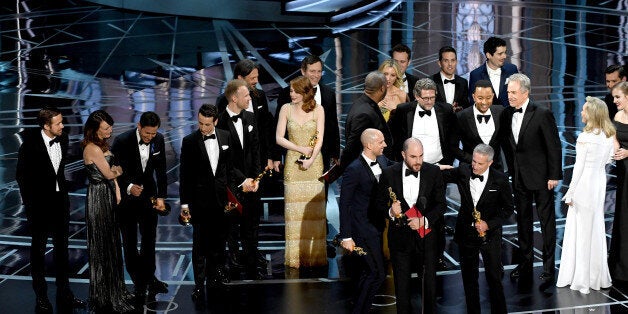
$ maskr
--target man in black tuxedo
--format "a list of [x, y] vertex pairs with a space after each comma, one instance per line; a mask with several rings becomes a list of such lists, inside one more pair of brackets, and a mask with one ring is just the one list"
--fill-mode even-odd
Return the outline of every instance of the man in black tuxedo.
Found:
[[[506, 85], [511, 74], [518, 73], [517, 67], [510, 63], [506, 63], [507, 53], [507, 48], [506, 41], [500, 38], [494, 37], [490, 37], [484, 42], [483, 49], [486, 58], [486, 62], [477, 68], [470, 72], [469, 79], [469, 90], [474, 91], [476, 82], [480, 80], [489, 80], [492, 84], [495, 94], [493, 104], [500, 104], [504, 107], [508, 107], [508, 98]], [[470, 94], [469, 101], [473, 101]]]
[[361, 271], [357, 289], [354, 298], [354, 306], [352, 313], [366, 313], [370, 309], [374, 297], [386, 276], [382, 247], [382, 235], [385, 225], [385, 220], [382, 214], [376, 210], [375, 201], [377, 184], [382, 170], [388, 165], [388, 161], [382, 154], [387, 144], [381, 131], [371, 128], [366, 128], [360, 138], [363, 148], [361, 154], [348, 165], [343, 174], [339, 204], [341, 246], [350, 252], [357, 246], [363, 249], [367, 254], [360, 257], [361, 265]]
[[456, 50], [450, 46], [446, 46], [441, 48], [440, 47], [438, 64], [440, 68], [440, 71], [432, 76], [433, 81], [435, 82], [437, 87], [436, 100], [438, 102], [450, 104], [455, 113], [470, 106], [469, 99], [468, 81], [460, 76], [456, 75], [457, 57]]
[[[157, 223], [157, 210], [165, 210], [164, 200], [167, 194], [166, 157], [164, 137], [158, 130], [160, 126], [160, 118], [156, 113], [148, 111], [142, 114], [136, 128], [125, 132], [116, 137], [111, 149], [113, 154], [117, 157], [124, 172], [118, 179], [119, 184], [122, 190], [122, 200], [119, 206], [124, 252], [126, 268], [134, 283], [136, 296], [141, 300], [145, 296], [147, 289], [152, 294], [168, 292], [167, 284], [158, 280], [154, 274], [156, 269], [155, 258], [155, 247]], [[137, 250], [138, 240], [137, 236], [138, 228], [141, 236], [141, 249]], [[156, 204], [152, 203], [151, 198], [155, 198]]]
[[411, 49], [407, 46], [403, 44], [397, 44], [392, 48], [391, 53], [391, 58], [396, 61], [400, 68], [400, 72], [403, 73], [402, 78], [403, 84], [400, 89], [404, 90], [409, 96], [409, 99], [415, 99], [413, 88], [415, 85], [418, 79], [417, 77], [407, 72], [407, 70], [411, 61]]
[[504, 109], [502, 106], [493, 106], [494, 93], [490, 81], [485, 80], [481, 80], [476, 83], [473, 93], [474, 106], [463, 110], [457, 114], [457, 125], [456, 130], [457, 136], [462, 144], [462, 149], [455, 145], [452, 147], [454, 154], [459, 161], [471, 164], [472, 160], [473, 150], [477, 145], [482, 143], [490, 145], [494, 149], [495, 157], [491, 164], [492, 168], [503, 171], [503, 166], [500, 161], [501, 143], [501, 133], [500, 122], [501, 114]]
[[[513, 205], [512, 192], [508, 178], [505, 174], [491, 167], [495, 153], [491, 146], [484, 144], [478, 144], [473, 151], [472, 164], [461, 163], [460, 167], [443, 172], [447, 182], [456, 183], [460, 194], [460, 206], [456, 223], [456, 231], [453, 239], [458, 243], [461, 268], [467, 308], [467, 313], [481, 313], [478, 279], [479, 275], [479, 255], [481, 253], [490, 295], [491, 313], [507, 313], [505, 297], [501, 281], [503, 272], [503, 266], [501, 260], [502, 223], [513, 213]], [[473, 216], [476, 210], [479, 216]]]
[[543, 271], [540, 277], [544, 284], [554, 282], [555, 267], [556, 227], [554, 203], [554, 189], [562, 178], [562, 162], [561, 145], [554, 116], [551, 111], [529, 100], [530, 84], [529, 78], [523, 74], [514, 74], [510, 77], [507, 90], [510, 106], [503, 111], [501, 120], [503, 132], [502, 143], [507, 163], [509, 174], [512, 178], [515, 206], [517, 210], [517, 228], [519, 243], [520, 262], [510, 275], [512, 279], [531, 276], [533, 264], [533, 219], [532, 204], [535, 203], [540, 223], [543, 241]]
[[48, 236], [52, 235], [54, 251], [53, 260], [55, 265], [57, 293], [57, 304], [59, 308], [85, 307], [85, 303], [75, 297], [69, 286], [68, 271], [69, 203], [68, 193], [64, 171], [67, 163], [68, 135], [63, 133], [63, 118], [60, 110], [50, 106], [46, 106], [38, 112], [37, 120], [40, 128], [25, 131], [22, 135], [23, 141], [19, 149], [16, 171], [16, 177], [19, 187], [31, 236], [30, 256], [32, 283], [36, 296], [36, 313], [52, 313], [53, 309], [47, 295], [47, 286], [45, 278], [45, 264], [46, 244]]
[[[240, 79], [246, 81], [250, 96], [249, 105], [245, 110], [254, 114], [255, 120], [258, 130], [260, 157], [260, 164], [264, 167], [269, 169], [273, 167], [273, 162], [272, 157], [275, 146], [275, 133], [276, 125], [275, 120], [269, 110], [268, 105], [268, 101], [264, 91], [256, 87], [259, 81], [259, 67], [253, 60], [245, 59], [240, 61], [235, 65], [233, 75], [234, 79]], [[223, 113], [229, 102], [224, 93], [218, 97], [216, 101], [219, 114]]]
[[179, 180], [180, 184], [179, 188], [181, 204], [181, 216], [190, 218], [193, 228], [192, 262], [193, 266], [195, 286], [192, 294], [192, 298], [198, 308], [204, 308], [205, 290], [206, 280], [210, 286], [220, 284], [224, 276], [225, 243], [228, 230], [228, 225], [224, 210], [227, 203], [227, 187], [236, 185], [243, 181], [243, 187], [247, 190], [255, 190], [255, 185], [252, 179], [247, 179], [233, 167], [232, 163], [234, 156], [229, 132], [215, 128], [218, 114], [215, 106], [205, 104], [199, 109], [198, 116], [199, 129], [185, 137], [182, 142], [180, 160]]
[[[323, 63], [319, 57], [314, 55], [308, 55], [302, 60], [301, 67], [301, 74], [309, 79], [311, 84], [316, 90], [314, 100], [323, 107], [325, 115], [325, 124], [323, 140], [323, 145], [321, 151], [323, 158], [324, 171], [328, 170], [332, 164], [338, 164], [340, 153], [340, 147], [339, 126], [336, 108], [337, 104], [334, 90], [328, 86], [320, 83], [322, 75]], [[290, 87], [288, 86], [280, 92], [277, 102], [275, 117], [278, 118], [281, 107], [285, 104], [291, 102], [290, 95]], [[278, 170], [279, 157], [274, 158], [276, 165], [275, 169]]]
[[613, 121], [614, 117], [617, 112], [617, 107], [614, 103], [613, 98], [610, 91], [617, 83], [627, 80], [626, 70], [624, 66], [620, 65], [610, 65], [605, 70], [605, 82], [607, 89], [608, 87], [609, 93], [605, 97], [605, 102], [608, 108], [610, 120]]
[[[383, 170], [380, 178], [377, 196], [377, 205], [378, 211], [391, 219], [388, 231], [388, 240], [395, 284], [395, 292], [397, 300], [397, 313], [413, 313], [418, 311], [412, 310], [410, 294], [410, 282], [411, 274], [416, 267], [413, 263], [418, 260], [420, 269], [422, 269], [423, 290], [422, 309], [423, 313], [436, 313], [436, 272], [437, 260], [441, 253], [438, 245], [440, 231], [446, 206], [445, 193], [445, 187], [441, 172], [438, 166], [423, 162], [423, 146], [420, 140], [413, 138], [409, 138], [404, 141], [402, 153], [403, 161]], [[390, 191], [396, 194], [397, 201], [393, 202]], [[402, 212], [407, 216], [402, 218]], [[419, 232], [425, 232], [422, 237]], [[418, 218], [417, 211], [422, 218]]]
[[[394, 143], [393, 156], [398, 161], [402, 156], [403, 144], [406, 139], [413, 137], [421, 140], [424, 154], [423, 161], [430, 164], [451, 165], [454, 160], [453, 148], [458, 145], [453, 128], [455, 124], [455, 115], [450, 104], [435, 101], [437, 92], [435, 82], [428, 78], [419, 79], [414, 88], [415, 101], [399, 105], [397, 111], [390, 123]], [[443, 257], [446, 241], [444, 232], [440, 232], [439, 246], [440, 250], [438, 265], [439, 270], [446, 270], [447, 266]], [[445, 228], [445, 223], [439, 226]]]
[[[228, 82], [225, 92], [225, 97], [228, 101], [228, 105], [220, 115], [216, 127], [229, 132], [234, 154], [233, 165], [240, 173], [249, 178], [255, 178], [261, 172], [258, 130], [254, 115], [245, 109], [249, 107], [250, 96], [247, 81], [237, 79]], [[250, 191], [246, 193], [237, 193], [240, 197], [239, 199], [243, 206], [240, 228], [240, 232], [247, 278], [254, 279], [264, 279], [264, 274], [256, 269], [260, 258], [258, 250], [258, 240], [259, 226], [262, 207], [259, 193]], [[237, 238], [237, 224], [233, 220], [231, 237]], [[238, 248], [230, 245], [230, 253]]]
[[[378, 71], [373, 71], [368, 74], [365, 79], [365, 87], [364, 94], [360, 95], [353, 103], [351, 108], [347, 114], [345, 126], [345, 139], [346, 143], [342, 155], [340, 164], [342, 169], [344, 169], [357, 158], [358, 158], [362, 149], [361, 140], [361, 136], [363, 131], [368, 128], [373, 128], [381, 131], [388, 146], [392, 144], [392, 137], [387, 124], [377, 104], [385, 97], [387, 91], [386, 86], [386, 79], [384, 74]], [[384, 155], [390, 156], [390, 147], [384, 149]]]
[[404, 141], [410, 137], [414, 137], [420, 140], [423, 144], [425, 151], [424, 161], [433, 164], [446, 164], [451, 165], [454, 159], [451, 147], [458, 143], [453, 143], [456, 139], [452, 129], [455, 123], [455, 116], [450, 105], [446, 103], [436, 102], [437, 87], [434, 81], [428, 78], [424, 78], [417, 81], [414, 88], [415, 101], [398, 105], [396, 113], [389, 123], [394, 142], [393, 149], [393, 155], [395, 160], [401, 160], [401, 153]]

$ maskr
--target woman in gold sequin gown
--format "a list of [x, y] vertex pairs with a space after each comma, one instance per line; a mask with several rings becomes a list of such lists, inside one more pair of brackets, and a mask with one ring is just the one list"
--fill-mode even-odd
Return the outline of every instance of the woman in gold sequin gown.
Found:
[[[326, 253], [326, 224], [324, 184], [318, 180], [323, 170], [322, 157], [320, 153], [324, 131], [324, 109], [314, 101], [314, 90], [308, 79], [302, 76], [290, 81], [290, 91], [291, 103], [284, 104], [280, 110], [276, 134], [277, 143], [287, 149], [284, 171], [285, 229], [286, 238], [285, 265], [294, 268], [323, 266], [327, 264]], [[288, 140], [284, 137], [287, 130]], [[300, 158], [306, 155], [310, 158]]]

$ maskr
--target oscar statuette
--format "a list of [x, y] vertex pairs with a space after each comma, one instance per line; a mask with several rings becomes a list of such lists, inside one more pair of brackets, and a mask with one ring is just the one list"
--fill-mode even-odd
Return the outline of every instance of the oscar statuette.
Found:
[[[353, 252], [354, 252], [359, 256], [363, 256], [367, 255], [367, 253], [363, 248], [358, 246], [354, 246], [354, 248]], [[337, 234], [332, 241], [332, 245], [335, 247], [341, 247], [342, 238], [341, 240], [340, 238], [340, 234]]]
[[[472, 213], [472, 215], [475, 221], [475, 223], [480, 223], [481, 221], [481, 214], [474, 206]], [[483, 242], [486, 241], [486, 234], [483, 230], [483, 232], [479, 232], [479, 236], [482, 240]]]
[[156, 197], [150, 197], [151, 205], [152, 203], [153, 208], [155, 208], [159, 216], [166, 216], [170, 214], [171, 210], [171, 206], [167, 203], [164, 202], [164, 206], [163, 207], [159, 207], [158, 204], [158, 198]]
[[[403, 214], [405, 213], [401, 213], [397, 215], [395, 215], [395, 225], [397, 226], [401, 226], [407, 223], [406, 220], [407, 220], [405, 215]], [[394, 203], [398, 201], [397, 197], [395, 192], [393, 192], [392, 187], [388, 187], [388, 190], [390, 199], [389, 208]]]
[[190, 212], [188, 208], [184, 208], [178, 218], [179, 223], [183, 226], [189, 226], [191, 223], [191, 219]]
[[[316, 131], [310, 138], [308, 145], [309, 147], [314, 148], [317, 142], [318, 136], [318, 131]], [[311, 158], [311, 154], [307, 156], [303, 154], [301, 154], [301, 156], [294, 162], [301, 165], [303, 162], [303, 160], [307, 160]]]

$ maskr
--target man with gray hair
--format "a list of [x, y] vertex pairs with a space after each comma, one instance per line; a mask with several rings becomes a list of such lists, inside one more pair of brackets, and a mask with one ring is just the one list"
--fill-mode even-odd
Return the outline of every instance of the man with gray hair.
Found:
[[491, 313], [506, 313], [507, 309], [503, 287], [501, 282], [503, 267], [501, 260], [502, 223], [513, 213], [513, 203], [512, 192], [507, 175], [491, 166], [495, 152], [492, 147], [486, 144], [478, 144], [473, 151], [471, 164], [461, 163], [460, 167], [443, 172], [446, 183], [456, 183], [460, 194], [460, 206], [457, 218], [454, 239], [459, 249], [459, 257], [468, 313], [480, 313], [481, 309], [478, 279], [479, 279], [479, 255], [481, 254], [490, 295]]
[[535, 203], [540, 223], [543, 241], [543, 273], [539, 276], [544, 286], [554, 282], [555, 268], [556, 229], [554, 202], [554, 189], [562, 178], [562, 160], [561, 145], [554, 116], [550, 110], [529, 100], [530, 86], [530, 79], [524, 74], [517, 73], [510, 76], [507, 90], [510, 107], [503, 111], [501, 120], [503, 133], [502, 147], [506, 158], [509, 174], [512, 178], [515, 205], [517, 210], [517, 227], [519, 247], [519, 265], [509, 274], [512, 279], [524, 278], [529, 280], [532, 274], [534, 257], [533, 252], [534, 240], [532, 203]]
[[358, 157], [362, 148], [360, 137], [363, 131], [368, 128], [378, 129], [382, 132], [386, 142], [389, 146], [383, 151], [385, 155], [390, 156], [390, 146], [393, 141], [389, 128], [377, 104], [385, 97], [387, 91], [386, 86], [386, 79], [384, 74], [378, 71], [373, 71], [366, 76], [365, 81], [364, 94], [360, 95], [353, 103], [351, 109], [347, 115], [345, 127], [345, 147], [343, 151], [340, 163], [341, 169], [345, 169], [350, 163]]

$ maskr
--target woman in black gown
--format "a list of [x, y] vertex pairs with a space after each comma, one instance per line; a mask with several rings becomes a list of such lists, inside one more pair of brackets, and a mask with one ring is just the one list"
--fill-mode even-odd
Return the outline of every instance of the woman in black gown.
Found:
[[613, 87], [611, 91], [614, 103], [617, 107], [618, 111], [615, 116], [613, 121], [616, 127], [616, 147], [617, 148], [614, 158], [616, 160], [617, 174], [616, 204], [613, 225], [612, 236], [608, 261], [610, 274], [614, 285], [619, 284], [628, 284], [628, 181], [628, 86], [628, 82], [620, 82]]
[[105, 313], [116, 312], [127, 312], [133, 310], [132, 301], [133, 295], [128, 292], [125, 285], [124, 278], [120, 234], [115, 209], [116, 204], [120, 201], [120, 192], [116, 179], [122, 172], [121, 166], [113, 165], [113, 156], [109, 149], [107, 141], [112, 132], [113, 118], [103, 110], [97, 110], [88, 117], [84, 129], [84, 139], [82, 143], [84, 164], [89, 180], [89, 185], [87, 190], [86, 207], [87, 245], [90, 275], [89, 296], [90, 307], [94, 310]]

